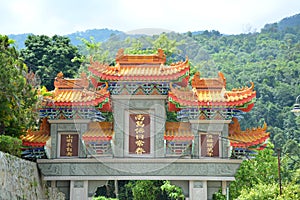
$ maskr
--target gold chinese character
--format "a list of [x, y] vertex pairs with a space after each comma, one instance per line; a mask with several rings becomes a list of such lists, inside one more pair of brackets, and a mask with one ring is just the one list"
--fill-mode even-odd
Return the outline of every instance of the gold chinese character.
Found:
[[209, 138], [207, 139], [207, 143], [213, 143], [213, 139]]
[[213, 148], [209, 147], [207, 149], [207, 155], [211, 157], [213, 156]]
[[142, 140], [138, 140], [134, 142], [136, 143], [136, 145], [140, 147], [144, 145], [144, 141]]
[[144, 116], [141, 114], [139, 114], [135, 116], [135, 120], [142, 121], [144, 121]]
[[136, 134], [140, 134], [145, 132], [144, 128], [142, 127], [138, 127], [140, 128], [136, 128], [135, 131]]
[[69, 135], [66, 137], [66, 142], [72, 143], [73, 136]]
[[66, 156], [72, 156], [72, 152], [68, 152], [67, 151]]
[[144, 125], [143, 121], [136, 121], [136, 127], [144, 127]]
[[67, 144], [68, 143], [72, 143], [72, 139], [66, 139]]
[[145, 150], [143, 148], [139, 147], [138, 147], [135, 152], [137, 153], [135, 154], [141, 154], [145, 153]]
[[67, 147], [66, 150], [68, 152], [72, 152], [72, 147]]
[[72, 143], [67, 143], [67, 147], [72, 147]]
[[140, 134], [137, 134], [136, 136], [136, 140], [140, 140], [139, 139], [143, 140], [144, 139], [144, 135]]
[[213, 143], [207, 143], [207, 147], [213, 147]]

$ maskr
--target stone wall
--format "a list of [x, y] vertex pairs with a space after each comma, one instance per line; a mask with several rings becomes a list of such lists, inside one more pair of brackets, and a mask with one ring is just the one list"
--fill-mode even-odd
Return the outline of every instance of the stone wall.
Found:
[[36, 163], [24, 160], [6, 153], [0, 152], [0, 199], [6, 200], [23, 199], [35, 200], [52, 199], [64, 199], [64, 196], [54, 188], [45, 188], [40, 178]]

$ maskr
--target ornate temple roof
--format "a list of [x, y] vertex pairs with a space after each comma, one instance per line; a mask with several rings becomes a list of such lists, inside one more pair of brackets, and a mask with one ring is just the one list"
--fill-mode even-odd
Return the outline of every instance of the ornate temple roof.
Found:
[[169, 111], [175, 111], [181, 108], [194, 107], [200, 108], [198, 107], [208, 108], [212, 107], [233, 108], [247, 112], [251, 110], [253, 106], [256, 97], [256, 93], [253, 89], [255, 84], [251, 83], [251, 87], [244, 87], [240, 89], [234, 89], [230, 91], [226, 91], [226, 80], [221, 72], [219, 72], [219, 78], [200, 78], [200, 74], [198, 71], [194, 76], [192, 80], [192, 91], [188, 88], [174, 88], [170, 83], [169, 100]]
[[191, 124], [188, 122], [166, 122], [166, 129], [164, 135], [164, 139], [167, 140], [193, 140], [194, 138], [193, 134], [191, 130]]
[[100, 104], [107, 103], [106, 109], [110, 109], [109, 103], [109, 99], [110, 95], [107, 86], [98, 90], [93, 89], [92, 91], [89, 87], [89, 82], [86, 76], [86, 74], [82, 73], [80, 79], [68, 79], [63, 77], [63, 72], [59, 72], [54, 82], [55, 90], [51, 91], [51, 95], [44, 97], [44, 106], [48, 107], [57, 106], [97, 106]]
[[113, 123], [111, 122], [90, 122], [89, 125], [88, 130], [83, 134], [82, 138], [85, 142], [89, 142], [93, 141], [94, 142], [106, 140], [111, 140], [114, 133], [113, 128]]
[[267, 128], [267, 126], [265, 123], [263, 127], [259, 127], [250, 129], [246, 129], [245, 131], [241, 131], [240, 125], [237, 118], [232, 118], [233, 123], [229, 125], [229, 135], [228, 137], [230, 141], [230, 145], [234, 147], [240, 147], [245, 148], [261, 144], [265, 142], [270, 136], [270, 134], [266, 132]]
[[26, 135], [22, 135], [20, 139], [22, 140], [22, 144], [23, 146], [36, 147], [41, 147], [45, 146], [46, 142], [50, 139], [50, 125], [47, 120], [47, 118], [44, 118], [42, 121], [41, 125], [40, 123], [40, 129], [37, 131], [28, 130]]
[[[168, 81], [182, 82], [182, 79], [188, 77], [190, 67], [187, 59], [170, 65], [165, 65], [166, 59], [165, 55], [161, 49], [158, 50], [158, 54], [144, 55], [130, 55], [124, 54], [124, 50], [120, 49], [116, 57], [116, 66], [110, 66], [96, 62], [91, 61], [91, 65], [89, 69], [94, 75], [98, 77], [103, 81], [115, 81], [138, 82], [170, 82]], [[188, 80], [184, 79], [186, 85]]]

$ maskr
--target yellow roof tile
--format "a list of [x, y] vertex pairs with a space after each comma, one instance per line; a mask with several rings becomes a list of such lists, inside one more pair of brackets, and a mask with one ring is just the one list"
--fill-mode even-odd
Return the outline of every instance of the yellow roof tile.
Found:
[[114, 133], [113, 128], [113, 123], [111, 122], [91, 122], [87, 131], [84, 133], [82, 137], [85, 142], [91, 141], [95, 141], [110, 140], [112, 137]]
[[241, 147], [245, 148], [256, 145], [261, 144], [265, 142], [265, 140], [269, 138], [270, 134], [266, 132], [267, 127], [264, 123], [264, 127], [260, 127], [249, 129], [244, 130], [246, 131], [241, 131], [239, 123], [237, 118], [233, 118], [233, 124], [229, 124], [229, 135], [228, 137], [230, 141], [231, 146], [236, 147]]

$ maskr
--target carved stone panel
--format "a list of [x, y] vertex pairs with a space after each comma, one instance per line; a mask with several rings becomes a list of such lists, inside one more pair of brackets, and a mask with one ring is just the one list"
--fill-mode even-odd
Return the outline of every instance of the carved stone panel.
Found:
[[80, 125], [78, 125], [79, 127], [75, 126], [77, 125], [75, 124], [72, 123], [68, 124], [62, 123], [64, 124], [59, 124], [57, 125], [58, 129], [56, 130], [61, 131], [72, 131], [70, 132], [78, 131], [80, 130]]
[[51, 153], [50, 158], [57, 158], [57, 145], [58, 141], [57, 132], [57, 124], [51, 124], [51, 134], [50, 132], [51, 136]]
[[220, 176], [233, 177], [236, 171], [239, 166], [239, 163], [208, 163], [186, 162], [160, 163], [150, 162], [137, 161], [133, 162], [117, 162], [75, 163], [41, 163], [38, 165], [41, 170], [42, 174], [46, 176], [114, 176], [214, 176], [212, 177]]

